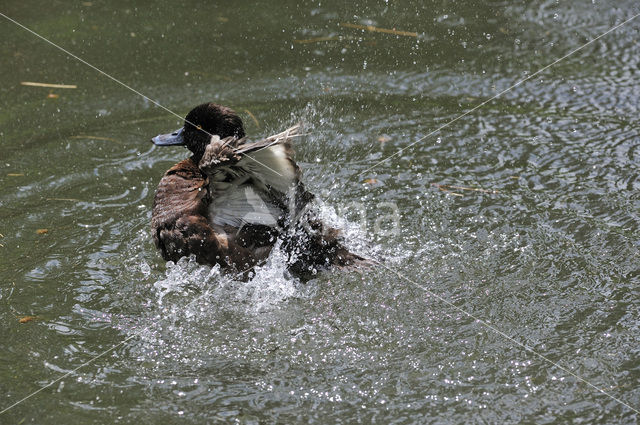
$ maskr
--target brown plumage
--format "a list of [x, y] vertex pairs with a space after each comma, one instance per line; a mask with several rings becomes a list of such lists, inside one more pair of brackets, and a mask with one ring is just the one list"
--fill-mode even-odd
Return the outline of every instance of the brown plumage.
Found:
[[152, 215], [152, 225], [154, 242], [161, 251], [163, 258], [174, 262], [184, 256], [195, 255], [197, 263], [213, 265], [218, 264], [224, 267], [232, 267], [238, 270], [248, 269], [268, 256], [270, 249], [250, 249], [252, 247], [241, 234], [234, 238], [228, 237], [225, 232], [216, 232], [209, 221], [207, 215], [211, 199], [208, 177], [201, 172], [190, 157], [175, 165], [165, 173], [158, 186], [154, 200]]
[[282, 240], [281, 247], [289, 258], [288, 266], [291, 271], [300, 276], [334, 265], [343, 266], [367, 261], [348, 251], [341, 243], [339, 230], [324, 225], [310, 208], [313, 195], [306, 191], [300, 179], [302, 173], [293, 158], [292, 138], [299, 136], [299, 125], [255, 143], [245, 140], [241, 120], [231, 109], [211, 103], [198, 106], [187, 115], [184, 128], [171, 134], [156, 137], [152, 141], [159, 145], [186, 145], [194, 155], [178, 163], [165, 173], [159, 184], [154, 200], [152, 215], [152, 228], [154, 241], [165, 260], [175, 261], [184, 256], [195, 255], [196, 261], [202, 264], [219, 265], [224, 269], [238, 272], [248, 270], [265, 260], [278, 240]]

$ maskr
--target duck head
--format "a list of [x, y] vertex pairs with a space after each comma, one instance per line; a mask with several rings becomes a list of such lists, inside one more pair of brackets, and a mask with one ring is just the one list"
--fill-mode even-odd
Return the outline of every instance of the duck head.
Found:
[[185, 122], [183, 127], [171, 133], [159, 135], [153, 138], [152, 141], [155, 145], [162, 146], [184, 145], [193, 153], [196, 160], [203, 156], [206, 146], [210, 143], [212, 136], [216, 135], [223, 139], [230, 136], [241, 138], [245, 136], [242, 120], [233, 110], [227, 107], [213, 103], [205, 103], [195, 107], [189, 112], [185, 118]]

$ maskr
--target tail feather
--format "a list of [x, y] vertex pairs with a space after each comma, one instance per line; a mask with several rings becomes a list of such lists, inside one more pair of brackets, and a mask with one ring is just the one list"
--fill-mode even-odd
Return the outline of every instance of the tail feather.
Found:
[[289, 254], [290, 260], [289, 269], [295, 274], [301, 277], [308, 276], [315, 270], [334, 267], [345, 270], [355, 269], [361, 267], [370, 267], [376, 264], [376, 261], [361, 256], [350, 251], [343, 244], [340, 230], [326, 226], [320, 220], [310, 219], [303, 225], [299, 223], [295, 228], [292, 237], [284, 241], [282, 248]]

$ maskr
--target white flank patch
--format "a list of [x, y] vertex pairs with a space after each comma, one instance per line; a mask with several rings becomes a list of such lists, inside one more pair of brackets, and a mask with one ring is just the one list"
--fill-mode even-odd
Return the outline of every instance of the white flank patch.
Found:
[[209, 216], [211, 221], [217, 225], [230, 225], [239, 228], [246, 224], [257, 224], [271, 226], [276, 226], [278, 217], [281, 213], [280, 209], [265, 200], [250, 186], [245, 185], [228, 189], [215, 198], [209, 208]]

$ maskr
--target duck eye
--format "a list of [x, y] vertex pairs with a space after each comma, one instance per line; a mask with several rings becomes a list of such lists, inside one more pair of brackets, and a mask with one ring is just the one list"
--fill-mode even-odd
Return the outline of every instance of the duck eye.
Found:
[[202, 130], [202, 126], [200, 125], [199, 124], [196, 128], [199, 130]]

